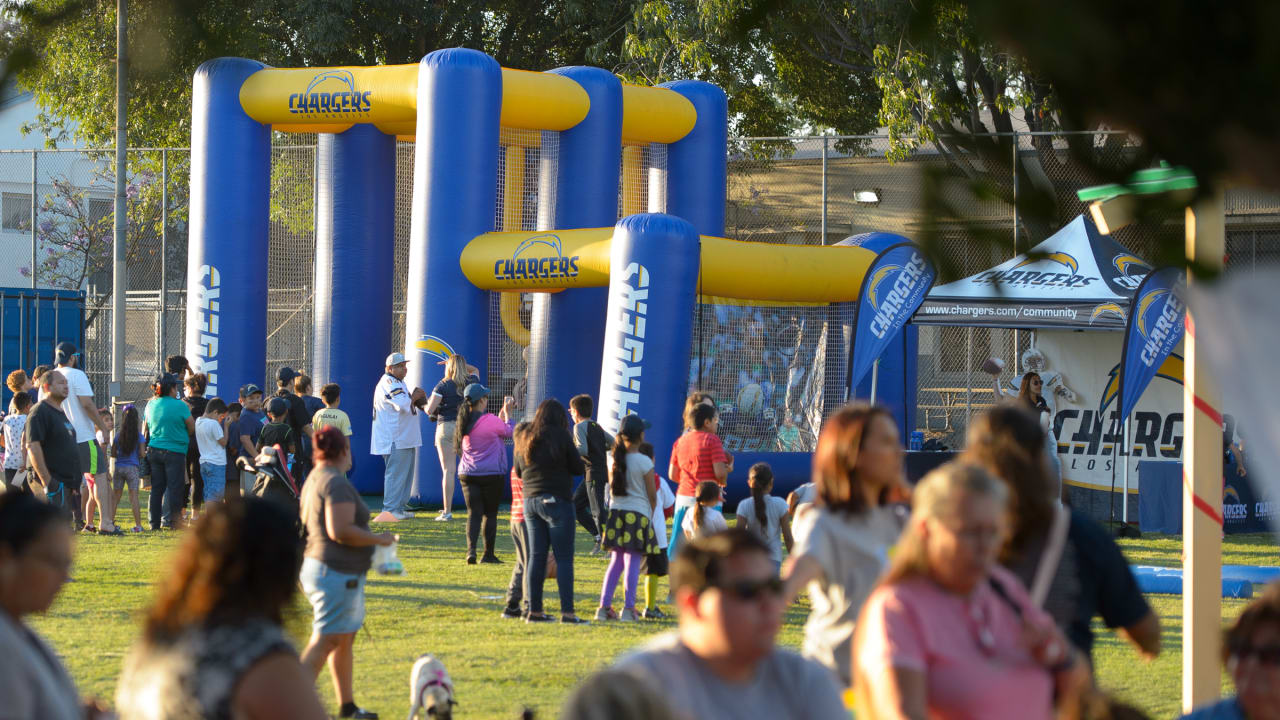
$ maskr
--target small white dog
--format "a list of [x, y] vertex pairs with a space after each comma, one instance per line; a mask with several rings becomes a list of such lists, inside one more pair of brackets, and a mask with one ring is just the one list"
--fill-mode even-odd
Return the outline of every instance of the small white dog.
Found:
[[415, 720], [421, 711], [423, 719], [451, 720], [453, 707], [457, 704], [454, 698], [454, 690], [450, 676], [440, 660], [429, 654], [423, 654], [417, 658], [411, 671], [410, 684], [411, 699], [408, 720]]

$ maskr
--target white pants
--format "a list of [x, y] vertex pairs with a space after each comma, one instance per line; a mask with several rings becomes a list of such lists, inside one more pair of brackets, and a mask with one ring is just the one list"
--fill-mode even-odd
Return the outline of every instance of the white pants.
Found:
[[411, 483], [416, 460], [417, 448], [393, 448], [390, 454], [382, 456], [386, 465], [384, 477], [384, 496], [383, 511], [396, 513], [404, 511], [410, 495]]
[[437, 423], [434, 442], [438, 453], [442, 471], [442, 487], [443, 511], [450, 512], [455, 490], [455, 481], [457, 474], [457, 454], [455, 442], [456, 421], [442, 421]]

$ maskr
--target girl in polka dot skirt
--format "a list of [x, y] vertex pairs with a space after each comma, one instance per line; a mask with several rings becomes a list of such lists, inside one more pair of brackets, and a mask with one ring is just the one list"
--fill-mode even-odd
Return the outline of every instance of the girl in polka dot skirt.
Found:
[[[635, 415], [628, 415], [622, 419], [614, 448], [610, 456], [610, 487], [612, 498], [601, 545], [609, 552], [609, 563], [601, 591], [600, 606], [595, 615], [596, 620], [636, 621], [635, 605], [639, 575], [643, 556], [659, 552], [651, 519], [656, 504], [653, 460], [639, 451], [648, 423]], [[626, 576], [624, 587], [624, 609], [620, 615], [613, 610], [612, 603], [617, 584], [625, 569]]]

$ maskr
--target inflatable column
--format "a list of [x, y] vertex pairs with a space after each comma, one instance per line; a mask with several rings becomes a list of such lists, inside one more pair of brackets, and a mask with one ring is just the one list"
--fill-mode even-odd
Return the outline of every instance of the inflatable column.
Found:
[[691, 347], [693, 315], [700, 261], [700, 239], [690, 222], [664, 214], [631, 215], [617, 223], [612, 241], [607, 313], [600, 380], [598, 421], [609, 433], [616, 433], [621, 417], [634, 412], [654, 424], [645, 436], [656, 450], [658, 467], [666, 469], [671, 447], [679, 436]]
[[319, 134], [316, 231], [313, 372], [316, 395], [323, 383], [334, 382], [342, 386], [343, 404], [351, 418], [353, 456], [356, 460], [351, 479], [360, 492], [370, 494], [382, 493], [383, 463], [369, 455], [371, 415], [365, 408], [384, 370], [385, 356], [390, 352], [394, 263], [395, 139], [370, 125], [357, 125], [341, 134]]
[[699, 234], [719, 237], [725, 234], [725, 206], [727, 174], [727, 99], [723, 90], [707, 82], [682, 80], [661, 85], [687, 98], [696, 108], [696, 121], [692, 130], [682, 139], [669, 145], [667, 151], [667, 213], [688, 220]]
[[189, 230], [185, 353], [194, 368], [209, 375], [208, 396], [221, 396], [229, 401], [237, 399], [239, 386], [249, 382], [263, 386], [266, 357], [266, 329], [270, 155], [270, 128], [251, 119], [240, 106], [239, 93], [245, 79], [266, 66], [258, 62], [236, 58], [220, 58], [202, 63], [194, 74], [193, 95], [190, 224]]
[[[406, 385], [431, 390], [444, 375], [437, 363], [455, 352], [460, 353], [485, 376], [488, 362], [488, 296], [465, 279], [458, 262], [463, 247], [476, 235], [494, 230], [502, 84], [500, 65], [486, 54], [467, 49], [448, 49], [431, 52], [419, 63], [418, 108], [404, 354], [410, 359]], [[433, 442], [435, 426], [421, 414], [422, 447], [419, 452], [411, 503], [416, 505], [441, 503], [441, 469]]]
[[[600, 68], [570, 67], [549, 71], [573, 79], [586, 90], [591, 103], [584, 121], [560, 133], [554, 229], [608, 227], [617, 221], [621, 156], [622, 106], [622, 85], [616, 76]], [[555, 397], [567, 406], [570, 396], [593, 389], [588, 379], [600, 377], [602, 359], [593, 353], [573, 351], [577, 348], [599, 347], [603, 341], [605, 288], [579, 288], [551, 294], [535, 293], [531, 333], [527, 417], [544, 398]]]

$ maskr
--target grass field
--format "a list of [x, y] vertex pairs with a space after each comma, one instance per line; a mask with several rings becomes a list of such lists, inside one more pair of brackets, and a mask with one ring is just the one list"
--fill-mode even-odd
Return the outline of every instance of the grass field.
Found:
[[[463, 515], [449, 523], [433, 522], [433, 514], [421, 513], [418, 519], [397, 524], [406, 576], [388, 578], [372, 575], [368, 584], [366, 630], [359, 634], [356, 646], [356, 702], [394, 720], [408, 713], [408, 671], [417, 655], [429, 651], [442, 659], [454, 677], [461, 718], [513, 718], [527, 705], [542, 718], [554, 718], [565, 697], [580, 680], [655, 633], [673, 628], [671, 621], [565, 627], [558, 624], [530, 625], [499, 618], [511, 564], [467, 566], [463, 561], [465, 543]], [[48, 614], [31, 623], [59, 650], [83, 694], [111, 702], [124, 654], [138, 634], [139, 613], [151, 600], [152, 588], [179, 542], [175, 533], [150, 533], [120, 538], [82, 537], [78, 543], [74, 576]], [[1147, 665], [1115, 635], [1100, 627], [1095, 657], [1101, 685], [1157, 718], [1177, 717], [1180, 698], [1181, 638], [1181, 597], [1150, 596], [1164, 626], [1164, 654]], [[594, 611], [606, 562], [587, 555], [586, 534], [579, 532], [575, 593], [577, 611], [588, 618]], [[1271, 536], [1230, 536], [1224, 546], [1224, 563], [1280, 565]], [[1163, 536], [1121, 542], [1134, 563], [1175, 566], [1180, 562], [1181, 538]], [[803, 600], [789, 610], [780, 643], [798, 648], [808, 605]], [[301, 647], [309, 633], [310, 609], [301, 597], [288, 626]], [[500, 518], [499, 553], [509, 562], [511, 547], [505, 515]], [[333, 694], [326, 673], [316, 685], [322, 699], [333, 710]], [[1236, 617], [1245, 602], [1224, 600], [1223, 621]], [[558, 607], [554, 581], [547, 582], [546, 605], [550, 611]]]

